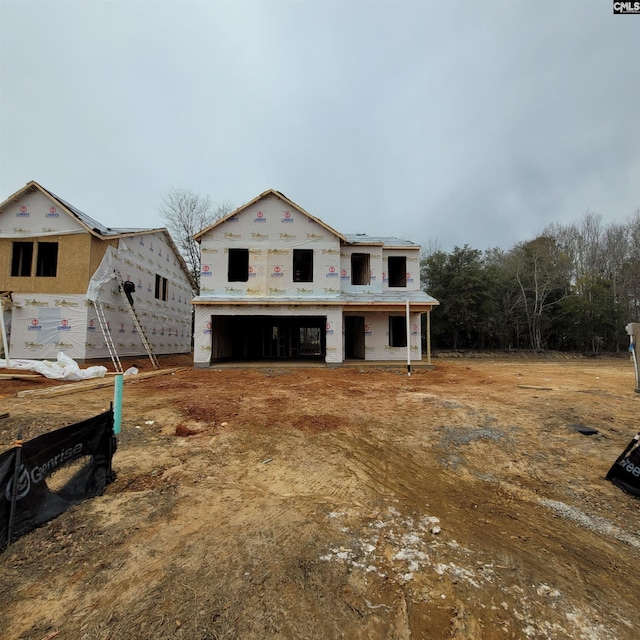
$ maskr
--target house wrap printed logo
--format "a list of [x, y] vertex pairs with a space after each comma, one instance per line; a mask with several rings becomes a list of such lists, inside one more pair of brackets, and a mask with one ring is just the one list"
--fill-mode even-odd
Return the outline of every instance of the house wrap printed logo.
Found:
[[46, 214], [46, 218], [57, 218], [59, 217], [59, 213], [56, 208], [57, 207], [51, 206], [48, 210]]
[[256, 213], [256, 217], [254, 218], [254, 222], [265, 222], [267, 221], [265, 215], [263, 211], [259, 211]]
[[29, 330], [27, 331], [37, 330], [41, 330], [42, 326], [37, 318], [32, 318], [34, 319], [31, 319], [29, 324], [27, 328]]
[[[39, 466], [36, 466], [29, 472], [23, 463], [21, 465], [18, 473], [17, 492], [16, 497], [18, 500], [23, 498], [30, 492], [32, 484], [38, 484], [42, 482], [46, 476], [54, 472], [59, 466], [80, 456], [83, 448], [83, 444], [79, 443], [74, 446], [63, 450]], [[6, 485], [5, 496], [6, 500], [11, 502], [13, 490], [13, 479], [12, 477]]]
[[640, 1], [624, 1], [614, 0], [613, 5], [613, 14], [640, 14]]
[[62, 331], [71, 330], [71, 327], [68, 319], [62, 319], [59, 326], [57, 328], [58, 331]]

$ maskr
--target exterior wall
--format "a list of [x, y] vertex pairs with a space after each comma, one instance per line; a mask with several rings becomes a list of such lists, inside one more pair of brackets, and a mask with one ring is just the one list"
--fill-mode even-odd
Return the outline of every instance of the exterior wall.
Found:
[[89, 279], [91, 279], [104, 259], [105, 254], [109, 248], [117, 249], [119, 243], [119, 239], [102, 239], [90, 236], [91, 244], [89, 262]]
[[[404, 290], [411, 291], [420, 291], [420, 267], [419, 263], [420, 253], [418, 249], [383, 249], [383, 291], [400, 291]], [[406, 288], [388, 287], [388, 258], [391, 256], [406, 256], [407, 283]]]
[[[349, 312], [344, 315], [355, 315], [364, 316], [365, 328], [365, 360], [380, 361], [390, 361], [407, 360], [407, 347], [389, 347], [389, 315], [406, 317], [401, 313], [367, 312], [363, 313]], [[409, 339], [411, 360], [420, 360], [421, 356], [420, 313], [410, 313], [410, 335]], [[345, 354], [343, 347], [343, 359]]]
[[[7, 206], [0, 214], [0, 290], [34, 294], [81, 294], [85, 292], [95, 268], [100, 261], [106, 249], [105, 243], [114, 243], [95, 238], [76, 220], [61, 209], [53, 200], [36, 190], [26, 194], [21, 198]], [[39, 242], [58, 242], [57, 268], [55, 277], [39, 277], [35, 275], [37, 244]], [[11, 264], [13, 252], [13, 244], [17, 241], [34, 243], [33, 262], [30, 276], [18, 277], [11, 277]]]
[[[105, 254], [88, 287], [80, 294], [13, 293], [13, 299], [19, 306], [14, 307], [11, 320], [10, 352], [12, 357], [32, 359], [55, 359], [59, 350], [78, 360], [109, 357], [103, 334], [96, 317], [95, 306], [88, 300], [97, 297], [103, 304], [107, 321], [119, 356], [148, 355], [136, 330], [125, 299], [120, 292], [114, 276], [114, 269], [118, 269], [123, 279], [130, 278], [136, 285], [134, 296], [135, 310], [156, 355], [170, 353], [189, 353], [191, 349], [191, 286], [164, 234], [155, 233], [121, 239], [117, 250], [110, 248]], [[155, 274], [168, 280], [168, 299], [164, 301], [155, 298]]]
[[[136, 312], [155, 354], [188, 353], [191, 349], [191, 286], [164, 234], [156, 233], [120, 239], [118, 250], [107, 253], [93, 279], [92, 286], [103, 305], [107, 321], [119, 356], [148, 355], [136, 330], [126, 299], [122, 295], [113, 274], [114, 269], [118, 270], [123, 280], [130, 279], [136, 287], [133, 297]], [[87, 316], [86, 331], [86, 358], [105, 358], [109, 355], [94, 307], [90, 304]], [[156, 274], [168, 281], [168, 297], [166, 301], [156, 298]]]
[[302, 307], [298, 306], [234, 305], [195, 305], [194, 336], [194, 366], [199, 367], [209, 366], [211, 356], [212, 332], [211, 315], [242, 315], [246, 316], [259, 315], [282, 316], [323, 316], [327, 317], [326, 328], [326, 354], [325, 363], [339, 363], [343, 361], [342, 340], [342, 313], [340, 307], [310, 306]]
[[[92, 236], [86, 232], [81, 234], [12, 238], [0, 238], [0, 290], [34, 294], [80, 294], [86, 291], [91, 276], [90, 261], [92, 250]], [[30, 277], [11, 277], [11, 263], [13, 251], [13, 244], [15, 240], [25, 242], [34, 242], [33, 263]], [[55, 277], [37, 277], [35, 267], [38, 241], [51, 242], [58, 242], [57, 268]]]
[[13, 294], [13, 306], [10, 325], [7, 329], [9, 334], [10, 354], [12, 358], [37, 359], [56, 359], [58, 352], [62, 351], [73, 359], [84, 359], [87, 310], [85, 295], [68, 295], [60, 296], [45, 294], [31, 295]]
[[[383, 290], [383, 276], [384, 272], [383, 263], [383, 252], [381, 246], [344, 246], [341, 248], [340, 261], [340, 272], [341, 290], [345, 292], [356, 293], [381, 293]], [[370, 254], [370, 283], [367, 285], [353, 285], [351, 275], [351, 256], [355, 253]]]
[[34, 190], [5, 206], [4, 210], [0, 212], [0, 236], [7, 236], [16, 238], [49, 235], [58, 235], [72, 233], [86, 233], [86, 229], [76, 220], [59, 207], [52, 199], [38, 191]]
[[[340, 290], [340, 243], [338, 238], [321, 225], [295, 209], [288, 208], [284, 202], [274, 196], [268, 196], [212, 229], [201, 240], [201, 296], [212, 295], [263, 297], [293, 296], [298, 297], [338, 294]], [[229, 248], [249, 249], [249, 277], [247, 282], [228, 282]], [[313, 249], [313, 282], [293, 282], [293, 249]]]

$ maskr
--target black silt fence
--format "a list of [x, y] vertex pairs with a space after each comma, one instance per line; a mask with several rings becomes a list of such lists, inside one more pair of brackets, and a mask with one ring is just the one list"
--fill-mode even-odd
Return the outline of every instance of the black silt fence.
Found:
[[0, 550], [22, 535], [58, 516], [71, 506], [103, 493], [106, 486], [115, 479], [112, 467], [112, 458], [116, 448], [116, 441], [113, 429], [113, 410], [104, 413], [75, 424], [64, 427], [25, 442], [17, 441], [16, 446], [0, 455]]
[[640, 433], [634, 437], [609, 470], [606, 476], [607, 479], [627, 493], [640, 498]]

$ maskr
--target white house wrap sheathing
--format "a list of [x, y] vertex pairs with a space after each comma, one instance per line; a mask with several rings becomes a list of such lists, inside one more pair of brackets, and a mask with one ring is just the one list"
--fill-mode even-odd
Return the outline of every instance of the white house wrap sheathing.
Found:
[[[106, 319], [110, 328], [113, 342], [120, 357], [141, 354], [141, 340], [137, 332], [126, 302], [119, 290], [118, 283], [114, 276], [114, 269], [119, 272], [123, 280], [129, 279], [136, 287], [133, 297], [135, 310], [155, 354], [190, 353], [191, 343], [190, 304], [192, 293], [190, 285], [163, 234], [158, 232], [119, 239], [117, 252], [110, 248], [92, 278], [87, 294], [89, 300], [99, 299], [102, 303]], [[88, 305], [86, 358], [108, 357], [108, 353], [93, 305]], [[168, 281], [168, 294], [166, 302], [156, 297], [156, 279], [158, 275]]]
[[[342, 317], [340, 308], [328, 308], [310, 305], [302, 307], [291, 307], [287, 306], [271, 307], [267, 310], [249, 306], [239, 306], [227, 305], [215, 308], [215, 314], [237, 316], [253, 316], [258, 315], [281, 316], [326, 316], [326, 356], [325, 361], [329, 363], [339, 363], [343, 361], [342, 350]], [[208, 366], [211, 357], [212, 337], [211, 308], [199, 304], [195, 310], [194, 351], [194, 366]]]
[[86, 229], [76, 220], [72, 218], [52, 202], [52, 200], [42, 193], [36, 192], [22, 197], [19, 203], [15, 204], [15, 213], [11, 210], [11, 217], [6, 217], [7, 222], [0, 227], [0, 233], [1, 237], [24, 238], [54, 236], [72, 234], [86, 233]]
[[[59, 350], [76, 359], [107, 358], [109, 354], [91, 300], [100, 299], [112, 338], [119, 356], [130, 356], [144, 353], [143, 347], [124, 299], [119, 291], [114, 269], [118, 270], [125, 281], [128, 277], [135, 284], [134, 303], [140, 322], [145, 329], [154, 354], [189, 353], [191, 348], [191, 329], [189, 316], [191, 289], [161, 233], [119, 239], [118, 249], [108, 248], [100, 266], [92, 278], [87, 295], [13, 294], [14, 307], [10, 325], [10, 352], [13, 357], [38, 359], [55, 358]], [[155, 298], [155, 278], [157, 273], [168, 280], [168, 300], [165, 302]]]
[[[201, 298], [246, 298], [256, 297], [267, 298], [292, 297], [296, 299], [332, 298], [340, 293], [340, 242], [337, 236], [311, 218], [294, 209], [283, 208], [283, 202], [274, 197], [264, 199], [242, 211], [241, 215], [232, 216], [203, 236], [201, 244], [202, 265], [201, 274]], [[249, 277], [247, 282], [225, 283], [228, 265], [228, 252], [230, 248], [249, 249]], [[294, 249], [314, 249], [314, 265], [313, 282], [294, 282], [292, 272], [292, 257]]]
[[[370, 360], [406, 360], [407, 347], [389, 347], [389, 315], [404, 316], [406, 299], [421, 306], [438, 303], [419, 289], [419, 246], [400, 240], [401, 246], [385, 247], [382, 239], [354, 236], [345, 237], [273, 192], [265, 192], [263, 196], [201, 233], [201, 294], [195, 299], [194, 362], [195, 366], [206, 366], [212, 357], [212, 316], [312, 316], [326, 318], [325, 362], [340, 363], [345, 359], [345, 315], [364, 316], [365, 359]], [[229, 282], [229, 252], [234, 249], [248, 249], [249, 266], [247, 282]], [[313, 276], [310, 282], [295, 282], [293, 270], [295, 249], [313, 250]], [[370, 279], [367, 285], [351, 285], [351, 253], [370, 253]], [[406, 256], [406, 287], [390, 288], [387, 276], [389, 256]], [[410, 314], [410, 351], [414, 359], [421, 359], [420, 311]]]

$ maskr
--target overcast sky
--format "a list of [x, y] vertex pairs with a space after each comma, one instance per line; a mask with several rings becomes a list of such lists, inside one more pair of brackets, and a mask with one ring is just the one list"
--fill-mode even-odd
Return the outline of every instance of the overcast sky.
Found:
[[33, 179], [109, 227], [164, 226], [158, 212], [162, 195], [173, 185], [240, 206], [272, 187], [341, 232], [401, 237], [448, 251], [457, 246], [509, 248], [536, 235], [550, 222], [577, 223], [588, 210], [602, 215], [604, 223], [625, 221], [640, 207], [640, 15], [613, 15], [611, 0], [430, 1], [310, 0], [271, 1], [43, 0], [0, 0], [0, 202]]

